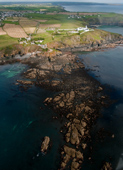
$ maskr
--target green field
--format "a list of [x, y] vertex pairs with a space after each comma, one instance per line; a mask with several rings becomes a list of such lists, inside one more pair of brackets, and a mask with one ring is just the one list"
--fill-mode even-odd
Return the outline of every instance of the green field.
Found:
[[8, 46], [13, 45], [18, 43], [18, 39], [17, 38], [13, 38], [7, 35], [1, 35], [0, 38], [0, 50]]
[[[30, 20], [32, 20], [32, 22], [36, 21], [37, 23], [36, 30], [32, 35], [32, 40], [39, 39], [44, 39], [43, 44], [59, 41], [59, 42], [64, 41], [68, 42], [68, 44], [71, 44], [71, 37], [73, 36], [80, 35], [78, 32], [78, 34], [74, 34], [70, 33], [68, 31], [62, 30], [58, 31], [58, 29], [75, 29], [79, 27], [82, 27], [86, 25], [90, 26], [93, 25], [97, 25], [103, 23], [107, 24], [114, 23], [114, 24], [123, 23], [123, 15], [119, 14], [111, 13], [92, 15], [93, 16], [88, 15], [84, 16], [85, 15], [81, 15], [81, 18], [72, 18], [68, 19], [69, 15], [63, 14], [59, 14], [59, 12], [63, 12], [65, 11], [62, 7], [58, 6], [53, 6], [49, 3], [50, 4], [41, 4], [15, 5], [4, 5], [0, 6], [0, 10], [6, 10], [23, 11], [27, 11], [24, 17]], [[102, 39], [100, 35], [104, 36], [105, 32], [101, 32], [101, 31], [96, 30], [93, 32], [88, 32], [81, 35], [81, 41], [83, 43], [89, 41], [87, 40], [93, 41]], [[14, 44], [18, 44], [18, 39], [16, 38], [12, 38], [7, 35], [4, 35], [0, 36], [0, 49], [5, 48], [3, 47], [9, 46]], [[2, 25], [6, 24], [6, 23], [19, 25], [19, 20], [23, 18], [15, 17], [8, 17], [6, 20], [2, 21]], [[36, 11], [42, 11], [46, 12], [44, 14], [36, 13]], [[54, 30], [46, 30], [46, 29], [51, 27], [52, 28], [54, 26]], [[30, 30], [31, 26], [27, 24], [25, 27], [29, 28]], [[60, 24], [60, 27], [55, 25], [55, 27], [53, 24]], [[41, 20], [46, 20], [46, 22], [40, 21]], [[50, 12], [53, 14], [48, 14], [48, 12]], [[28, 12], [28, 11], [32, 11], [33, 12]], [[41, 30], [43, 30], [42, 32], [41, 34]], [[44, 24], [46, 25], [41, 25]]]
[[13, 21], [15, 20], [11, 21], [5, 20], [7, 21], [3, 21], [3, 25], [4, 24], [8, 23], [6, 24], [12, 24], [19, 25], [19, 22], [17, 21]]

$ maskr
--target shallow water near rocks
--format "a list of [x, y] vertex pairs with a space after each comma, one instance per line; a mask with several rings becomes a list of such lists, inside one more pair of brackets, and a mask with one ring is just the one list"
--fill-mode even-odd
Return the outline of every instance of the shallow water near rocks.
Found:
[[[43, 169], [47, 170], [51, 169], [54, 170], [58, 168], [60, 157], [59, 150], [60, 150], [59, 146], [61, 145], [62, 141], [62, 135], [58, 132], [60, 131], [61, 123], [57, 120], [53, 120], [52, 117], [54, 114], [54, 112], [43, 104], [44, 99], [49, 96], [53, 95], [53, 92], [39, 88], [34, 86], [30, 88], [26, 91], [21, 90], [18, 86], [15, 85], [17, 79], [22, 79], [21, 73], [25, 70], [27, 66], [17, 63], [15, 64], [0, 66], [0, 154], [0, 170], [13, 170], [20, 169], [26, 170]], [[52, 144], [51, 148], [47, 154], [43, 155], [40, 151], [41, 143], [44, 136], [48, 136], [51, 138]]]

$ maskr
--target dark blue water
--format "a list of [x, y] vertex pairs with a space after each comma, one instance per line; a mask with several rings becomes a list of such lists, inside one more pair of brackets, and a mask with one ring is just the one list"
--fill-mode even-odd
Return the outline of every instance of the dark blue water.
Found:
[[83, 5], [78, 4], [80, 5], [64, 5], [62, 6], [66, 9], [65, 10], [72, 12], [111, 12], [123, 14], [123, 4], [119, 5], [114, 5], [108, 4], [110, 5], [106, 4], [108, 5], [97, 4], [99, 5], [95, 4], [97, 5], [91, 4], [86, 5], [82, 4]]
[[[123, 163], [122, 159], [123, 155], [123, 47], [121, 46], [120, 46], [113, 49], [108, 49], [108, 50], [92, 52], [82, 54], [78, 55], [83, 59], [87, 69], [88, 68], [92, 70], [88, 72], [91, 75], [107, 87], [107, 86], [111, 85], [110, 86], [111, 91], [107, 93], [109, 94], [112, 100], [118, 100], [108, 108], [102, 110], [102, 117], [98, 119], [98, 120], [95, 126], [95, 131], [97, 131], [101, 128], [103, 128], [110, 133], [115, 135], [114, 139], [108, 137], [103, 141], [105, 142], [99, 142], [99, 143], [95, 141], [93, 145], [94, 149], [93, 153], [93, 157], [96, 162], [98, 168], [98, 162], [100, 165], [101, 161], [106, 160], [112, 163], [114, 169], [120, 170], [123, 169]], [[91, 168], [89, 167], [86, 169], [93, 169], [96, 167], [92, 166]]]
[[[58, 168], [60, 156], [59, 153], [59, 147], [62, 141], [62, 137], [59, 132], [61, 125], [57, 120], [53, 120], [52, 117], [54, 114], [52, 110], [51, 110], [43, 104], [44, 99], [49, 96], [53, 94], [51, 91], [47, 91], [45, 90], [34, 86], [26, 91], [21, 90], [18, 86], [15, 85], [17, 79], [21, 78], [21, 72], [25, 70], [27, 66], [17, 63], [16, 64], [0, 66], [0, 169], [3, 170], [37, 170], [41, 169], [50, 170], [48, 169], [54, 170]], [[42, 155], [40, 151], [41, 143], [44, 136], [50, 136], [52, 142], [52, 146], [50, 150], [46, 155]]]
[[97, 28], [100, 29], [110, 32], [121, 34], [123, 35], [123, 27], [115, 26], [101, 26]]

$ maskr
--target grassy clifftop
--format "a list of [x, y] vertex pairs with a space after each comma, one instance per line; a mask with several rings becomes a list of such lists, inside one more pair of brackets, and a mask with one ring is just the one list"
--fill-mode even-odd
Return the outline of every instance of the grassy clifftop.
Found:
[[108, 32], [101, 30], [96, 29], [93, 31], [87, 32], [83, 34], [79, 35], [79, 34], [67, 36], [64, 36], [60, 39], [62, 40], [57, 41], [53, 41], [48, 44], [50, 48], [51, 46], [52, 48], [57, 45], [57, 46], [62, 47], [63, 45], [69, 47], [67, 46], [71, 47], [74, 46], [87, 44], [98, 43], [103, 43], [112, 41], [113, 43], [113, 41], [121, 39], [122, 36], [118, 34]]

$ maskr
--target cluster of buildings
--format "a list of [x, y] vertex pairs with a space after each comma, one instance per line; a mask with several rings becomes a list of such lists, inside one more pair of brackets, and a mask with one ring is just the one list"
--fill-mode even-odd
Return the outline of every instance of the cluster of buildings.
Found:
[[38, 13], [42, 14], [45, 12], [37, 11], [1, 11], [0, 14], [0, 23], [5, 20], [6, 20], [7, 17], [22, 17], [27, 13]]
[[82, 17], [78, 15], [71, 15], [67, 17], [69, 18], [67, 19], [75, 18], [80, 19]]
[[[37, 44], [35, 45], [42, 47], [40, 48], [46, 49], [47, 48], [47, 44], [42, 44], [43, 40], [39, 40], [33, 41], [35, 40], [32, 41], [30, 40], [32, 40], [30, 35], [29, 37], [28, 37], [21, 39], [20, 37], [19, 43], [22, 44], [29, 44], [30, 43], [32, 45]], [[22, 40], [23, 40], [23, 41], [22, 42]]]
[[0, 14], [1, 21], [2, 20], [4, 20], [8, 17], [24, 17], [22, 16], [26, 13], [24, 12], [20, 12], [16, 11], [18, 12], [14, 11], [2, 11]]
[[80, 27], [75, 30], [80, 31], [84, 31], [85, 32], [89, 31], [88, 26], [87, 28], [87, 24], [86, 27]]

